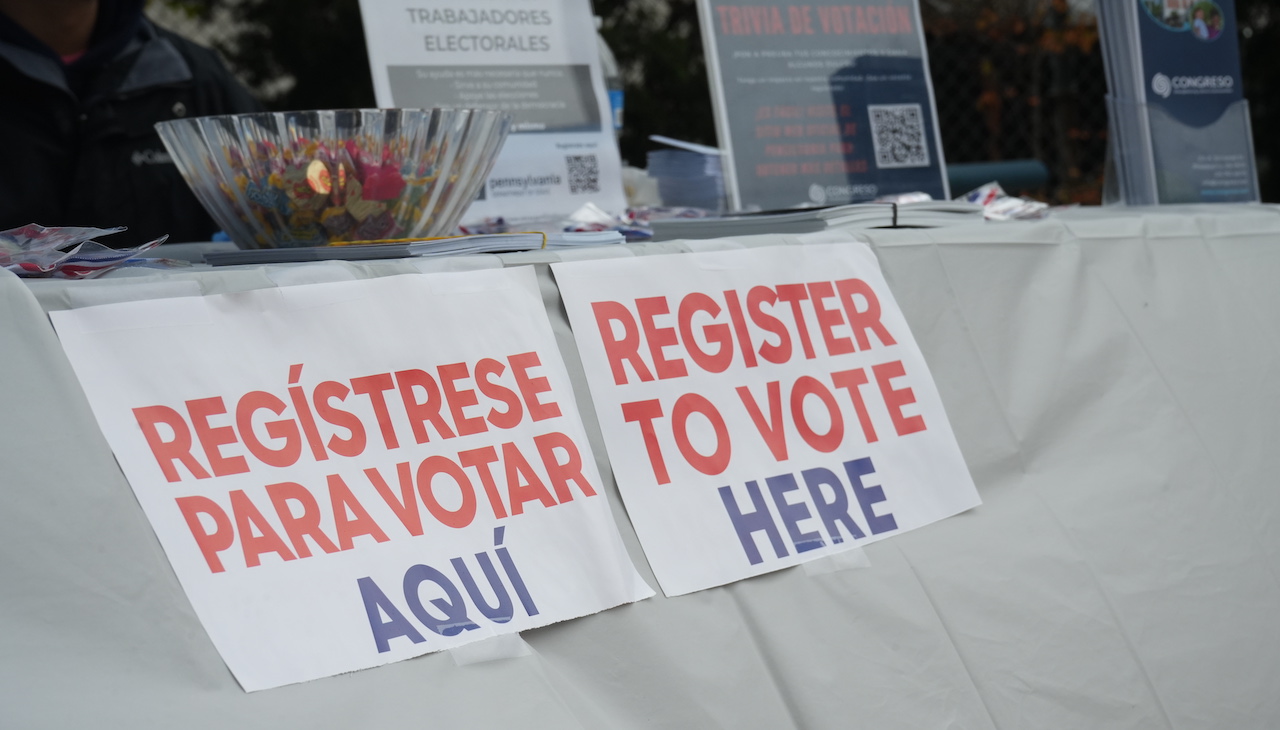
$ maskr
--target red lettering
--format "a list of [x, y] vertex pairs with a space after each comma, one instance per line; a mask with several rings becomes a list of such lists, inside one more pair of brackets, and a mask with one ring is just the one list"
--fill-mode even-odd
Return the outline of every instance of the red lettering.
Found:
[[776, 287], [776, 292], [779, 301], [787, 302], [790, 306], [793, 321], [806, 359], [814, 359], [816, 354], [810, 338], [801, 302], [806, 300], [810, 297], [804, 284], [787, 284]]
[[384, 373], [356, 378], [351, 380], [352, 390], [356, 394], [368, 396], [387, 449], [394, 449], [399, 447], [398, 440], [393, 426], [385, 399], [385, 392], [391, 390], [396, 386], [390, 373]]
[[474, 390], [458, 390], [455, 386], [456, 381], [470, 378], [466, 363], [455, 363], [438, 366], [440, 384], [449, 406], [458, 435], [471, 435], [485, 432], [487, 427], [482, 416], [467, 417], [464, 408], [477, 406], [479, 402]]
[[233, 490], [229, 494], [236, 532], [239, 536], [246, 566], [251, 568], [260, 565], [261, 554], [272, 552], [277, 554], [285, 561], [293, 561], [296, 557], [247, 496], [243, 490]]
[[846, 354], [854, 352], [853, 342], [848, 337], [836, 337], [833, 332], [834, 327], [844, 323], [839, 309], [828, 309], [823, 306], [822, 300], [836, 297], [835, 290], [831, 282], [812, 282], [808, 286], [814, 310], [825, 345], [829, 354], [834, 355]]
[[255, 459], [267, 465], [280, 468], [291, 466], [297, 462], [301, 453], [301, 435], [296, 422], [289, 420], [280, 420], [270, 421], [265, 424], [267, 435], [274, 440], [283, 440], [283, 445], [277, 449], [269, 449], [259, 440], [253, 427], [253, 414], [259, 410], [267, 410], [277, 415], [283, 414], [286, 404], [274, 395], [261, 391], [253, 391], [240, 398], [236, 410], [236, 427], [244, 444]]
[[849, 395], [867, 443], [875, 443], [878, 438], [859, 387], [868, 383], [868, 378], [864, 370], [860, 368], [832, 373], [832, 380], [836, 387], [846, 390]]
[[[302, 558], [311, 557], [311, 552], [305, 538], [309, 537], [326, 553], [338, 552], [338, 547], [322, 532], [320, 525], [321, 513], [317, 502], [312, 494], [301, 485], [291, 482], [283, 482], [265, 486], [265, 489], [297, 556]], [[302, 513], [294, 516], [289, 501], [297, 502], [302, 505]]]
[[317, 413], [321, 419], [333, 426], [347, 430], [351, 436], [343, 440], [334, 435], [326, 443], [330, 451], [343, 456], [354, 457], [363, 453], [367, 444], [367, 436], [363, 424], [355, 414], [332, 406], [329, 402], [333, 399], [343, 401], [350, 392], [349, 387], [334, 381], [326, 381], [319, 384], [313, 392], [314, 405]]
[[[225, 512], [212, 500], [202, 496], [187, 496], [174, 499], [200, 551], [212, 573], [219, 573], [225, 570], [218, 553], [231, 547], [234, 542], [234, 531], [231, 523]], [[214, 521], [214, 532], [206, 531], [199, 514], [209, 515]]]
[[728, 290], [723, 292], [730, 317], [746, 367], [756, 367], [758, 364], [751, 340], [749, 331], [738, 299], [736, 290]]
[[546, 377], [529, 378], [528, 372], [529, 368], [542, 366], [537, 353], [533, 351], [510, 356], [508, 360], [512, 368], [518, 389], [524, 401], [525, 407], [533, 421], [559, 417], [563, 414], [555, 402], [541, 403], [538, 398], [538, 394], [551, 391], [551, 385]]
[[[180, 478], [174, 465], [175, 461], [181, 462], [196, 479], [206, 479], [210, 476], [203, 466], [191, 453], [193, 443], [190, 431], [181, 414], [174, 409], [166, 406], [157, 405], [145, 407], [134, 408], [133, 413], [147, 443], [163, 474], [168, 482], [178, 482]], [[173, 431], [173, 438], [169, 441], [164, 440], [156, 427], [157, 423], [164, 423]]]
[[[628, 383], [624, 363], [629, 363], [641, 382], [646, 382], [655, 379], [639, 354], [640, 334], [638, 327], [630, 311], [620, 303], [612, 301], [592, 302], [593, 312], [615, 383], [619, 385]], [[614, 337], [613, 321], [622, 325], [622, 335], [620, 339]]]
[[[841, 34], [844, 32], [838, 7], [832, 7], [820, 6], [818, 9], [820, 24], [824, 34]], [[836, 30], [833, 21], [839, 24], [839, 30]]]
[[[444, 403], [438, 385], [429, 373], [419, 369], [397, 371], [395, 378], [416, 442], [421, 443], [428, 442], [430, 438], [425, 425], [428, 421], [434, 426], [441, 438], [448, 439], [456, 436], [447, 421], [440, 415], [440, 410]], [[425, 394], [425, 400], [418, 403], [415, 388], [421, 388]]]
[[720, 25], [720, 32], [725, 35], [732, 35], [731, 15], [733, 8], [722, 6], [716, 6], [717, 13], [719, 17]]
[[[561, 432], [551, 432], [539, 436], [535, 436], [533, 440], [556, 495], [557, 500], [561, 503], [572, 501], [573, 497], [569, 489], [569, 481], [576, 483], [580, 492], [588, 498], [597, 494], [584, 474], [582, 457], [573, 440]], [[561, 463], [556, 455], [556, 449], [563, 450], [567, 460]]]
[[400, 497], [396, 497], [391, 488], [376, 468], [367, 468], [363, 471], [380, 496], [412, 536], [421, 536], [423, 532], [420, 512], [414, 490], [414, 481], [409, 462], [401, 462], [396, 465], [397, 475], [400, 486]]
[[903, 415], [902, 408], [916, 401], [913, 391], [908, 387], [894, 390], [889, 381], [906, 375], [902, 361], [893, 361], [873, 366], [872, 370], [896, 431], [899, 436], [926, 430], [926, 426], [923, 417], [918, 415], [908, 417]]
[[475, 468], [478, 473], [491, 507], [496, 517], [500, 519], [508, 516], [491, 469], [491, 465], [499, 460], [496, 449], [490, 445], [482, 448], [459, 452], [458, 457], [460, 462], [464, 467]]
[[[871, 347], [866, 331], [873, 331], [884, 346], [897, 344], [881, 321], [881, 307], [877, 297], [871, 286], [861, 279], [852, 278], [837, 281], [836, 286], [851, 329], [857, 342], [858, 349], [865, 351]], [[860, 296], [866, 302], [866, 309], [858, 310], [855, 296]]]
[[781, 405], [780, 381], [771, 381], [765, 385], [769, 416], [767, 423], [748, 386], [741, 386], [736, 389], [754, 424], [775, 459], [780, 462], [787, 459], [786, 435], [783, 420], [783, 411]]
[[638, 298], [635, 302], [641, 325], [653, 361], [654, 369], [659, 379], [666, 379], [687, 376], [687, 370], [682, 360], [668, 360], [662, 351], [667, 347], [679, 344], [675, 328], [671, 327], [658, 328], [654, 321], [657, 316], [669, 314], [669, 308], [665, 297]]
[[897, 22], [898, 17], [891, 6], [887, 6], [881, 9], [882, 15], [882, 25], [885, 31], [889, 33], [898, 33]]
[[814, 29], [812, 25], [811, 7], [806, 5], [804, 6], [788, 6], [791, 34], [814, 34]]
[[621, 404], [621, 408], [625, 423], [639, 423], [644, 444], [658, 484], [670, 484], [670, 479], [661, 450], [654, 425], [654, 421], [664, 415], [660, 402], [656, 399]]
[[475, 368], [475, 376], [478, 388], [488, 398], [499, 401], [508, 407], [504, 412], [492, 408], [485, 417], [495, 428], [505, 429], [515, 428], [523, 418], [523, 408], [515, 392], [506, 387], [491, 381], [490, 377], [502, 375], [507, 368], [502, 362], [488, 357], [477, 362]]
[[354, 538], [364, 535], [372, 536], [378, 543], [385, 542], [389, 539], [369, 513], [363, 507], [339, 475], [334, 474], [327, 477], [331, 504], [340, 550], [352, 550]]
[[[834, 396], [822, 382], [810, 376], [801, 376], [793, 386], [790, 399], [791, 413], [799, 434], [809, 446], [823, 453], [831, 453], [841, 446], [844, 432], [843, 418]], [[811, 426], [805, 413], [804, 405], [805, 397], [815, 394], [827, 409], [830, 422], [829, 428], [825, 434], [819, 434]]]
[[766, 304], [773, 306], [778, 300], [776, 293], [767, 286], [755, 286], [747, 294], [747, 310], [751, 320], [756, 326], [778, 336], [777, 345], [762, 341], [759, 353], [762, 358], [770, 363], [779, 364], [789, 361], [792, 351], [790, 336], [784, 324], [777, 318], [761, 309]]
[[[687, 295], [682, 299], [677, 315], [680, 338], [690, 356], [698, 367], [707, 372], [718, 373], [726, 371], [733, 360], [732, 345], [732, 336], [728, 323], [714, 323], [714, 318], [720, 314], [721, 309], [711, 297], [702, 293], [695, 292]], [[702, 332], [707, 342], [719, 345], [714, 353], [709, 353], [701, 349], [693, 330], [693, 320], [695, 313], [704, 312], [711, 315], [713, 322], [702, 327]]]
[[303, 364], [299, 363], [290, 366], [289, 377], [289, 382], [292, 387], [288, 389], [291, 401], [314, 457], [318, 461], [323, 461], [329, 458], [318, 430], [309, 404], [302, 388], [294, 385], [299, 381]]
[[511, 512], [512, 516], [523, 514], [523, 504], [532, 501], [538, 501], [545, 507], [554, 507], [557, 503], [542, 481], [514, 443], [507, 442], [502, 445], [502, 458], [504, 466]]
[[[709, 475], [717, 475], [723, 473], [729, 464], [731, 456], [731, 446], [726, 425], [723, 418], [713, 404], [705, 397], [696, 393], [687, 393], [679, 397], [673, 406], [672, 417], [673, 435], [680, 452], [687, 462], [700, 472]], [[695, 449], [688, 435], [688, 420], [695, 413], [701, 414], [711, 425], [716, 441], [715, 450], [709, 455], [703, 455]]]
[[215, 476], [225, 476], [249, 472], [247, 461], [241, 456], [224, 457], [221, 451], [221, 446], [238, 443], [235, 431], [231, 426], [212, 427], [209, 423], [209, 417], [228, 414], [221, 396], [192, 400], [185, 402], [193, 427], [211, 468]]
[[[463, 469], [445, 456], [433, 455], [425, 459], [417, 468], [417, 484], [419, 493], [429, 512], [443, 525], [454, 528], [464, 528], [471, 524], [476, 512], [476, 500], [473, 486]], [[462, 500], [456, 511], [445, 508], [435, 496], [434, 477], [439, 474], [447, 474], [456, 484]]]

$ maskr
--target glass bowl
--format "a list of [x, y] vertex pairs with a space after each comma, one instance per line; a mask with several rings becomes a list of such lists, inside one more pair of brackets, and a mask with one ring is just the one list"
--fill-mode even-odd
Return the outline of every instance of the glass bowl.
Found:
[[181, 119], [155, 124], [160, 136], [188, 185], [212, 217], [241, 248], [271, 248], [325, 245], [329, 243], [448, 236], [479, 192], [511, 127], [511, 115], [495, 110], [437, 108], [330, 110], [245, 114]]

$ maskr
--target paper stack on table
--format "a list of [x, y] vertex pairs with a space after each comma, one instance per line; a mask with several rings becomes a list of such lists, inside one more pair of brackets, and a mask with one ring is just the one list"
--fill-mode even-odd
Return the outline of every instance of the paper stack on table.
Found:
[[657, 180], [659, 194], [665, 206], [698, 208], [717, 212], [723, 209], [725, 204], [725, 191], [720, 149], [680, 141], [652, 134], [651, 140], [676, 147], [649, 151], [647, 158], [647, 168], [649, 176]]
[[983, 215], [982, 206], [962, 201], [931, 201], [910, 203], [870, 202], [827, 207], [752, 213], [721, 217], [697, 218], [672, 218], [651, 221], [655, 240], [700, 239], [772, 233], [808, 233], [833, 228], [941, 227], [964, 223], [982, 223]]
[[467, 235], [412, 241], [244, 250], [210, 253], [204, 255], [205, 262], [215, 266], [247, 264], [280, 263], [331, 260], [366, 260], [536, 250], [544, 247], [546, 235], [538, 232]]

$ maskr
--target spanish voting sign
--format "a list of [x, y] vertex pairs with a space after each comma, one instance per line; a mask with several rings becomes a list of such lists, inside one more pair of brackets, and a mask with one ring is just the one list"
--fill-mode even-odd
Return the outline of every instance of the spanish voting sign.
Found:
[[621, 178], [621, 160], [614, 136], [611, 107], [604, 86], [595, 29], [589, 0], [360, 0], [376, 98], [380, 106], [420, 108], [438, 107], [500, 109], [512, 113], [513, 127], [480, 196], [466, 214], [464, 222], [496, 216], [518, 219], [570, 214], [589, 201], [607, 210], [620, 211], [626, 207]]
[[413, 275], [91, 307], [50, 315], [101, 427], [206, 631], [244, 690], [255, 691], [365, 668], [596, 612], [653, 595], [632, 565], [618, 535], [531, 269], [510, 269], [451, 274]]
[[554, 264], [554, 270], [578, 345], [617, 483], [650, 564], [667, 596], [679, 595], [758, 575], [890, 537], [964, 511], [980, 502], [925, 362], [869, 248], [861, 244], [827, 244]]
[[794, 0], [699, 0], [698, 4], [720, 146], [726, 149], [727, 180], [734, 208], [776, 209], [802, 204], [833, 205], [870, 200], [890, 193], [925, 192], [940, 200], [949, 196], [918, 0], [848, 0], [838, 3], [807, 3]]

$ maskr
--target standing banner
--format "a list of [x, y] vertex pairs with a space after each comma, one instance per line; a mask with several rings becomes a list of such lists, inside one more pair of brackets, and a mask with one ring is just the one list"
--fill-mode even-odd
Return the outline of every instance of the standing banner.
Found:
[[672, 597], [776, 570], [890, 537], [964, 511], [980, 503], [929, 371], [869, 249], [861, 243], [786, 247], [553, 264], [554, 270], [576, 339], [617, 482], [647, 557], [665, 593]]
[[1231, 0], [1101, 0], [1097, 8], [1108, 79], [1112, 148], [1123, 198], [1129, 205], [1259, 201], [1259, 193], [1248, 106], [1243, 93], [1235, 2]]
[[619, 538], [532, 271], [525, 268], [308, 285], [211, 296], [122, 303], [51, 313], [51, 318], [101, 427], [206, 631], [244, 690], [255, 691], [361, 669], [588, 614], [653, 595], [632, 565]]
[[806, 204], [835, 205], [868, 200], [891, 193], [926, 192], [936, 199], [950, 198], [918, 5], [914, 0], [857, 0], [831, 5], [769, 0], [698, 0], [720, 146], [729, 151], [725, 164], [733, 208], [777, 209]]
[[587, 0], [381, 0], [359, 0], [377, 100], [379, 106], [421, 108], [439, 107], [501, 109], [513, 114], [514, 125], [480, 196], [464, 216], [464, 223], [490, 217], [529, 218], [571, 214], [588, 201], [615, 213], [626, 207], [621, 175], [621, 160], [614, 135], [611, 106], [604, 85], [594, 22]]

